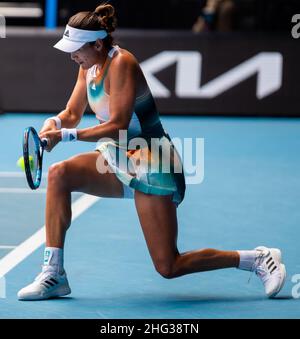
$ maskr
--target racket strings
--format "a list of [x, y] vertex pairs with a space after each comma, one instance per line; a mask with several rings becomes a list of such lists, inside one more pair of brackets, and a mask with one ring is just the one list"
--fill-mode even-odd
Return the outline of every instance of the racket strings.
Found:
[[30, 170], [33, 182], [35, 182], [37, 178], [38, 160], [38, 148], [36, 144], [36, 142], [32, 133], [29, 134], [28, 145], [28, 150], [29, 160]]

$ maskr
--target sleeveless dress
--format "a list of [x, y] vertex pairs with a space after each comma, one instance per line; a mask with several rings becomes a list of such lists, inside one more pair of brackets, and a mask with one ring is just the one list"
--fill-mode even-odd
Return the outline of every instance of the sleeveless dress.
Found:
[[[181, 160], [169, 136], [165, 131], [161, 123], [155, 103], [149, 88], [148, 88], [144, 94], [136, 98], [134, 109], [125, 137], [117, 140], [101, 140], [97, 143], [96, 150], [100, 152], [109, 165], [110, 169], [115, 173], [117, 177], [123, 184], [125, 198], [133, 198], [134, 190], [138, 190], [146, 194], [163, 195], [172, 195], [172, 200], [177, 206], [182, 202], [185, 192], [185, 181], [183, 168]], [[97, 76], [97, 65], [92, 66], [87, 72], [86, 81], [88, 102], [97, 119], [102, 123], [109, 120], [109, 95], [105, 92], [104, 81], [107, 75], [112, 58], [119, 52], [119, 46], [114, 46], [109, 52], [105, 63], [102, 70], [102, 75]]]

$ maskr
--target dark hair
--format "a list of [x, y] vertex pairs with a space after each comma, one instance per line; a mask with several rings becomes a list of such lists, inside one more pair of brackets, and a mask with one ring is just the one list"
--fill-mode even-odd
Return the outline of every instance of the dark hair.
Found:
[[94, 12], [80, 12], [70, 18], [68, 22], [68, 25], [74, 28], [94, 31], [103, 29], [107, 31], [108, 35], [107, 37], [103, 39], [104, 46], [109, 49], [110, 49], [113, 44], [114, 40], [110, 33], [115, 30], [117, 23], [114, 7], [106, 2], [100, 5], [96, 8]]

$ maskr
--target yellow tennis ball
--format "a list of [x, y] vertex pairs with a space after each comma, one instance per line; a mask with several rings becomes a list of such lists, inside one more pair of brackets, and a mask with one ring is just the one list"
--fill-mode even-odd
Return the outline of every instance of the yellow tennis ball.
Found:
[[[19, 158], [17, 162], [17, 166], [21, 168], [24, 172], [25, 170], [25, 165], [23, 156]], [[34, 161], [32, 156], [29, 156], [29, 162], [31, 171], [32, 170], [34, 169]]]
[[22, 157], [20, 157], [17, 162], [17, 166], [21, 168], [24, 172], [25, 170], [24, 158]]

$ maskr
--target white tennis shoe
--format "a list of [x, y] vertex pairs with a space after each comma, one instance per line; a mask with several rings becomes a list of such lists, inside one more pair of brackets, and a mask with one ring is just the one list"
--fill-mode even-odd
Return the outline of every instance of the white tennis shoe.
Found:
[[285, 265], [281, 261], [281, 250], [274, 248], [268, 248], [263, 246], [259, 246], [254, 249], [259, 252], [254, 265], [255, 265], [253, 270], [256, 274], [262, 281], [265, 287], [265, 291], [269, 298], [275, 297], [279, 292], [282, 288], [285, 282], [286, 276], [286, 272]]
[[41, 300], [58, 297], [64, 296], [70, 294], [71, 290], [68, 283], [67, 277], [65, 272], [60, 274], [51, 266], [43, 266], [42, 271], [35, 279], [33, 283], [21, 289], [18, 293], [18, 300]]

